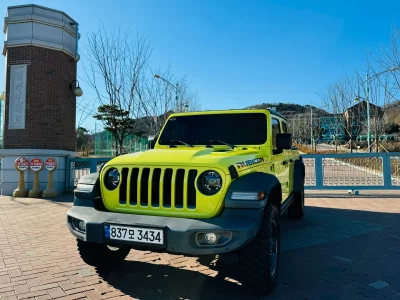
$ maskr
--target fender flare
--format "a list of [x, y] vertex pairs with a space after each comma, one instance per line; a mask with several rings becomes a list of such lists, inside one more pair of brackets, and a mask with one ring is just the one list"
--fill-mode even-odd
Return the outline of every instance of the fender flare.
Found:
[[301, 190], [303, 182], [302, 181], [302, 180], [305, 176], [305, 166], [303, 161], [301, 160], [303, 159], [297, 159], [299, 160], [295, 160], [294, 165], [293, 187], [293, 191], [295, 192], [299, 192]]
[[100, 210], [105, 210], [104, 204], [101, 199], [101, 193], [99, 175], [99, 171], [94, 173], [88, 174], [81, 177], [78, 182], [76, 189], [74, 191], [74, 206], [88, 206], [93, 207]]
[[[242, 176], [232, 182], [229, 187], [224, 200], [225, 208], [264, 208], [268, 200], [268, 197], [272, 190], [277, 186], [281, 189], [280, 183], [276, 176], [270, 174], [258, 172], [254, 172], [247, 175]], [[264, 200], [232, 200], [231, 197], [233, 192], [265, 192]]]

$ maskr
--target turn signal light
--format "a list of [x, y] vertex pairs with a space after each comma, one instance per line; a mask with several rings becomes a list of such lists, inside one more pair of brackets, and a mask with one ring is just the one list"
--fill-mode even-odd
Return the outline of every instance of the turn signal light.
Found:
[[234, 200], [263, 200], [265, 197], [265, 192], [232, 192], [231, 199]]

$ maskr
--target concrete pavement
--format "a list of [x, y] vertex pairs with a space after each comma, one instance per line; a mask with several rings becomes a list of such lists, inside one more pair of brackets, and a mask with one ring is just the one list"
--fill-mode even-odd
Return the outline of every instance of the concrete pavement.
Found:
[[[221, 269], [212, 262], [210, 266], [204, 266], [206, 260], [196, 258], [132, 250], [122, 267], [110, 273], [97, 273], [95, 269], [82, 262], [76, 250], [75, 241], [65, 225], [65, 214], [71, 205], [69, 196], [60, 197], [55, 201], [40, 199], [24, 199], [2, 196], [0, 200], [0, 299], [208, 299], [256, 299], [246, 293], [235, 279], [234, 272]], [[400, 299], [400, 195], [392, 193], [387, 199], [381, 195], [375, 197], [351, 197], [345, 193], [335, 192], [334, 197], [321, 193], [308, 194], [306, 201], [306, 217], [300, 221], [289, 220], [285, 215], [281, 218], [282, 252], [280, 270], [280, 280], [277, 290], [267, 299]]]

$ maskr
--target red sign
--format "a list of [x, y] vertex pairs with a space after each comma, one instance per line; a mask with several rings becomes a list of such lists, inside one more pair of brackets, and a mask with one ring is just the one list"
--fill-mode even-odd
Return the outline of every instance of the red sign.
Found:
[[41, 159], [37, 158], [33, 158], [30, 162], [30, 164], [29, 164], [32, 171], [37, 172], [41, 170], [42, 170], [43, 166], [43, 161]]
[[57, 164], [54, 158], [47, 158], [46, 162], [45, 163], [45, 167], [49, 172], [50, 170], [50, 172], [55, 170], [57, 165]]
[[27, 170], [29, 166], [29, 162], [27, 158], [25, 157], [18, 157], [15, 162], [15, 168], [20, 171], [22, 171], [22, 172]]

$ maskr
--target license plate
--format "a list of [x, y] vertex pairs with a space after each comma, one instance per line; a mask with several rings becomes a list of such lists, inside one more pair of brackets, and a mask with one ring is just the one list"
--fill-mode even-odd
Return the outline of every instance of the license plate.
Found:
[[160, 245], [164, 244], [164, 231], [160, 229], [147, 228], [137, 227], [130, 227], [114, 225], [105, 225], [105, 239], [127, 241], [145, 243], [156, 244], [160, 244]]

